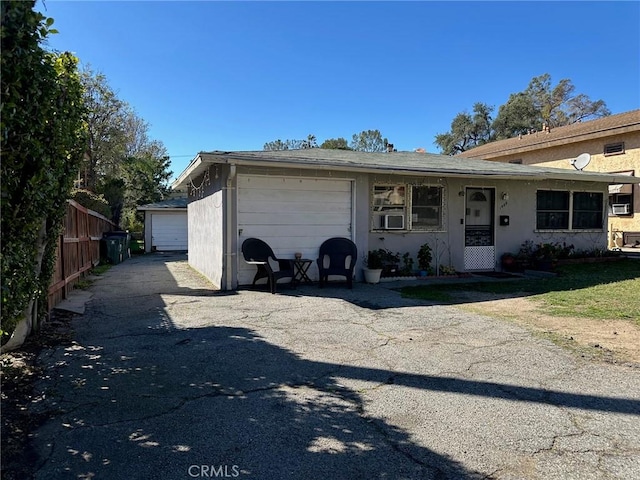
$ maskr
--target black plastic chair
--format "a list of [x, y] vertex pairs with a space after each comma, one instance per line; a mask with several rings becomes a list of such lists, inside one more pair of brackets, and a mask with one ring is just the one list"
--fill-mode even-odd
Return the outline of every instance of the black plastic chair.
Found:
[[[267, 278], [271, 293], [276, 293], [276, 284], [278, 279], [290, 277], [292, 280], [294, 276], [293, 265], [293, 260], [288, 260], [278, 259], [269, 245], [262, 240], [255, 238], [248, 238], [243, 243], [241, 248], [245, 261], [249, 264], [256, 265], [257, 272], [253, 280], [253, 287], [258, 279]], [[274, 271], [269, 262], [269, 258], [278, 263], [279, 270]]]
[[319, 250], [319, 256], [317, 263], [319, 271], [320, 287], [327, 283], [329, 275], [345, 276], [348, 288], [352, 289], [353, 285], [353, 273], [357, 258], [357, 247], [350, 239], [339, 237], [334, 237], [323, 242]]

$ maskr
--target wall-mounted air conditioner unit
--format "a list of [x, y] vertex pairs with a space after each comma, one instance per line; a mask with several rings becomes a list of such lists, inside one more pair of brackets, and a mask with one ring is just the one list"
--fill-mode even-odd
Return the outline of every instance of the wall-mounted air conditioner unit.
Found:
[[612, 207], [612, 213], [615, 215], [621, 215], [630, 214], [630, 204], [613, 204]]
[[404, 214], [389, 214], [384, 216], [384, 229], [404, 229]]

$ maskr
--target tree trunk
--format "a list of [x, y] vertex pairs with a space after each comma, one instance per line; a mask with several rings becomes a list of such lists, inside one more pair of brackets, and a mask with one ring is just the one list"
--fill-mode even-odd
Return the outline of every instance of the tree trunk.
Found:
[[[34, 322], [34, 317], [38, 315], [37, 308], [37, 298], [33, 297], [30, 301], [23, 313], [22, 317], [18, 322], [9, 340], [0, 349], [0, 354], [9, 351], [17, 349], [22, 346], [27, 337], [32, 333]], [[40, 229], [37, 238], [37, 255], [33, 273], [35, 278], [39, 278], [47, 242], [47, 223], [46, 219], [42, 219]]]
[[9, 340], [0, 349], [0, 354], [17, 349], [22, 346], [24, 342], [31, 332], [32, 330], [32, 315], [34, 303], [32, 299], [23, 313], [21, 320], [19, 320]]

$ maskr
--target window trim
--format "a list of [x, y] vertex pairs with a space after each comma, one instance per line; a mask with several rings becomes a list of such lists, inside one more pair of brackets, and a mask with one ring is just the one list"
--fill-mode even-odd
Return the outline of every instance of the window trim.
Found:
[[[634, 216], [634, 207], [636, 191], [635, 184], [626, 184], [630, 186], [630, 193], [608, 193], [608, 215], [611, 217], [629, 218]], [[616, 205], [629, 205], [629, 213], [615, 213], [613, 207], [614, 203]], [[610, 172], [610, 173], [628, 176], [635, 178], [635, 170], [627, 170], [623, 171]], [[622, 197], [630, 197], [628, 202], [619, 199]]]
[[[543, 189], [541, 188], [536, 190], [536, 207], [535, 211], [536, 215], [536, 221], [535, 232], [569, 232], [576, 233], [581, 232], [585, 233], [590, 232], [601, 232], [606, 231], [608, 227], [605, 215], [607, 206], [606, 199], [607, 197], [604, 191], [590, 190], [577, 190], [555, 189]], [[552, 191], [567, 192], [569, 195], [569, 211], [568, 224], [567, 228], [560, 228], [556, 229], [552, 228], [539, 228], [537, 222], [537, 215], [538, 211], [537, 204], [537, 197], [538, 193], [544, 191]], [[602, 195], [601, 205], [602, 227], [582, 228], [573, 228], [574, 210], [574, 193], [594, 193]]]
[[[600, 196], [600, 213], [601, 225], [599, 228], [601, 230], [606, 228], [607, 221], [604, 216], [605, 210], [605, 192], [589, 191], [571, 191], [571, 214], [570, 218], [572, 231], [589, 231], [598, 230], [599, 227], [594, 227], [578, 228], [574, 227], [573, 222], [574, 224], [576, 210], [575, 209], [575, 203], [574, 199], [576, 194], [594, 194]], [[597, 210], [580, 210], [580, 212], [591, 212], [595, 213]]]
[[[571, 225], [572, 217], [571, 213], [572, 211], [572, 195], [571, 191], [564, 190], [560, 189], [536, 189], [536, 204], [535, 208], [536, 214], [536, 230], [543, 231], [551, 231], [566, 230], [570, 229]], [[567, 209], [557, 210], [539, 210], [538, 205], [538, 196], [540, 192], [557, 192], [567, 194], [568, 200]], [[560, 213], [561, 211], [564, 215], [565, 211], [567, 215], [567, 226], [559, 228], [540, 228], [538, 224], [538, 212], [555, 212]]]
[[[446, 187], [441, 184], [398, 182], [388, 181], [390, 182], [376, 182], [371, 185], [370, 192], [370, 206], [369, 210], [370, 218], [370, 232], [422, 233], [427, 232], [441, 232], [446, 231], [445, 222]], [[413, 227], [413, 189], [422, 187], [435, 188], [440, 189], [439, 224], [431, 227]], [[404, 229], [386, 229], [380, 226], [385, 214], [383, 209], [376, 210], [375, 193], [377, 187], [386, 187], [390, 189], [397, 187], [404, 187], [404, 203], [402, 206], [402, 213], [404, 216]], [[389, 210], [389, 214], [400, 213], [398, 206], [394, 211]]]

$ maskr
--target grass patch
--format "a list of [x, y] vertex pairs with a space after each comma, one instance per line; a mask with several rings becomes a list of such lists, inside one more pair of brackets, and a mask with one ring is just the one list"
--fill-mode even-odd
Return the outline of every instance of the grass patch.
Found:
[[84, 289], [82, 290], [89, 288], [93, 283], [92, 281], [85, 279], [80, 279], [72, 286], [76, 289]]
[[548, 340], [558, 346], [566, 349], [584, 358], [605, 361], [615, 359], [615, 354], [611, 351], [604, 348], [599, 345], [586, 345], [577, 341], [571, 336], [564, 334], [546, 331], [537, 331], [533, 330], [532, 334], [536, 337], [543, 339]]
[[[103, 274], [110, 269], [113, 265], [106, 263], [103, 263], [91, 268], [90, 273], [92, 275], [98, 276]], [[85, 290], [86, 289], [93, 285], [94, 281], [88, 278], [80, 278], [74, 283], [73, 288]]]
[[402, 296], [452, 304], [465, 292], [481, 292], [495, 294], [497, 298], [517, 295], [534, 296], [544, 302], [547, 314], [558, 316], [575, 316], [588, 318], [631, 321], [640, 327], [640, 260], [625, 259], [615, 262], [575, 264], [558, 268], [558, 277], [488, 282], [474, 282], [455, 284], [437, 284], [402, 288]]
[[95, 275], [102, 275], [112, 267], [112, 265], [107, 263], [101, 263], [91, 269], [91, 273]]

